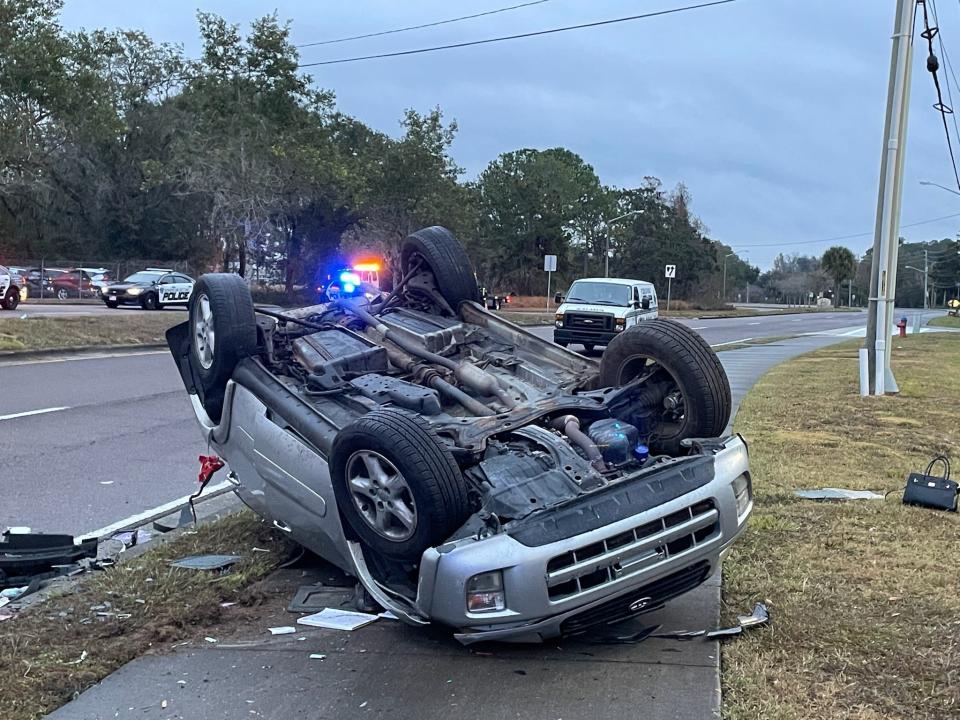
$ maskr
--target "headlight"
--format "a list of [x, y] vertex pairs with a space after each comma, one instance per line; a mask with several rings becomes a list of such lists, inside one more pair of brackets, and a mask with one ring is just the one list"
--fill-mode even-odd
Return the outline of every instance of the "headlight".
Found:
[[626, 320], [621, 318], [615, 318], [615, 324], [614, 331], [624, 331], [625, 327]]
[[506, 607], [503, 586], [503, 577], [501, 571], [495, 571], [472, 576], [466, 586], [466, 603], [468, 612], [477, 613], [503, 611]]
[[555, 313], [555, 327], [563, 327], [564, 317], [564, 313]]
[[744, 515], [750, 504], [752, 497], [752, 491], [751, 480], [748, 474], [745, 473], [738, 476], [732, 483], [732, 487], [735, 494], [737, 513], [738, 517]]
[[142, 288], [137, 287], [127, 288], [126, 293], [129, 295], [136, 296], [142, 293]]

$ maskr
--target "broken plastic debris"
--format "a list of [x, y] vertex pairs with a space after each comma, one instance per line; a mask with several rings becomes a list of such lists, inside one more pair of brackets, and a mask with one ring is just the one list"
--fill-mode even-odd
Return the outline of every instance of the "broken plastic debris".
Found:
[[190, 556], [178, 559], [170, 562], [170, 566], [181, 568], [199, 570], [223, 570], [238, 562], [242, 559], [241, 556], [231, 555], [202, 555], [198, 556]]
[[304, 625], [339, 630], [352, 631], [376, 621], [378, 616], [365, 613], [330, 608], [326, 608], [315, 614], [299, 618], [296, 623]]
[[29, 585], [23, 585], [25, 586], [8, 588], [0, 590], [0, 597], [12, 600], [17, 598], [28, 590]]
[[88, 654], [87, 650], [83, 650], [80, 656], [75, 660], [66, 662], [65, 664], [72, 665], [77, 665], [83, 662], [87, 658]]
[[865, 491], [851, 490], [839, 488], [823, 488], [819, 490], [796, 490], [793, 494], [804, 499], [821, 500], [880, 500], [884, 499], [884, 495], [869, 491]]
[[272, 635], [277, 635], [292, 634], [296, 632], [296, 628], [292, 626], [281, 626], [279, 627], [272, 627], [268, 628]]
[[236, 602], [224, 602], [220, 603], [220, 606], [224, 608], [228, 608], [233, 606], [237, 604]]
[[721, 628], [710, 631], [701, 630], [695, 631], [670, 631], [651, 635], [651, 638], [685, 640], [700, 637], [708, 639], [720, 639], [738, 636], [746, 629], [762, 626], [769, 623], [769, 613], [764, 603], [756, 603], [751, 615], [739, 615], [737, 619], [737, 625], [726, 628]]
[[394, 620], [396, 621], [400, 619], [391, 611], [387, 610], [378, 614], [378, 617], [389, 620]]
[[216, 643], [219, 641], [215, 638], [211, 637], [208, 636], [204, 638], [205, 641], [209, 643]]
[[105, 485], [111, 485], [115, 482], [111, 480], [108, 481], [100, 481], [100, 483], [98, 484]]
[[252, 553], [253, 552], [266, 553], [272, 552], [268, 549], [260, 548], [255, 546], [251, 548]]
[[310, 659], [317, 659], [322, 661], [323, 660], [327, 657], [325, 654], [314, 653], [309, 656]]

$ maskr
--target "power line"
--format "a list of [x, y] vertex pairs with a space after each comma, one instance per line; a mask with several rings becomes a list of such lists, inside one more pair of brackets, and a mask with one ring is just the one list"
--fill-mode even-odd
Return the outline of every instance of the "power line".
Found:
[[926, 0], [917, 0], [923, 9], [924, 29], [920, 36], [927, 41], [928, 47], [927, 70], [931, 73], [937, 96], [937, 103], [933, 106], [941, 115], [952, 167], [955, 175], [958, 189], [960, 189], [960, 171], [958, 171], [946, 116], [953, 113], [952, 108], [944, 104], [937, 72], [939, 68], [939, 62], [933, 50], [933, 40], [940, 32], [937, 26], [930, 27]]
[[366, 60], [397, 57], [487, 44], [564, 32], [608, 25], [666, 15], [731, 3], [737, 0], [715, 0], [707, 2], [636, 15], [544, 30], [472, 41], [394, 52], [307, 63], [300, 64], [298, 68], [347, 63]]
[[434, 22], [388, 30], [345, 37], [296, 45], [297, 48], [301, 48], [334, 44], [363, 39], [405, 32], [413, 30], [438, 26], [491, 15], [545, 3], [552, 0], [535, 0], [533, 1], [467, 15]]
[[[874, 231], [865, 232], [814, 240], [810, 240], [791, 242], [782, 242], [751, 244], [746, 244], [736, 243], [737, 247], [749, 248], [752, 247], [772, 247], [817, 244], [859, 238], [873, 235]], [[960, 217], [960, 213], [957, 213], [901, 225], [901, 229], [933, 223], [954, 218]]]

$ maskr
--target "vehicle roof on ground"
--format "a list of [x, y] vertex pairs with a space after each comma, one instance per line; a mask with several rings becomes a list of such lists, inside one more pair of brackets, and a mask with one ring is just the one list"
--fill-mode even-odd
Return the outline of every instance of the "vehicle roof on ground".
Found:
[[652, 285], [649, 281], [638, 280], [634, 279], [616, 278], [589, 277], [587, 278], [579, 278], [574, 282], [596, 282], [632, 286], [637, 284]]

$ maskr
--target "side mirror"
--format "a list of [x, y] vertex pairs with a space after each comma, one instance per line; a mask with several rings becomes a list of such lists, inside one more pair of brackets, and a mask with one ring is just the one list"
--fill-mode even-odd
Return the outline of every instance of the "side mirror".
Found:
[[650, 308], [650, 298], [648, 297], [644, 297], [641, 302], [641, 305], [642, 309], [647, 310]]
[[562, 294], [558, 292], [554, 296], [554, 300], [555, 304], [559, 305], [563, 303], [564, 298]]

